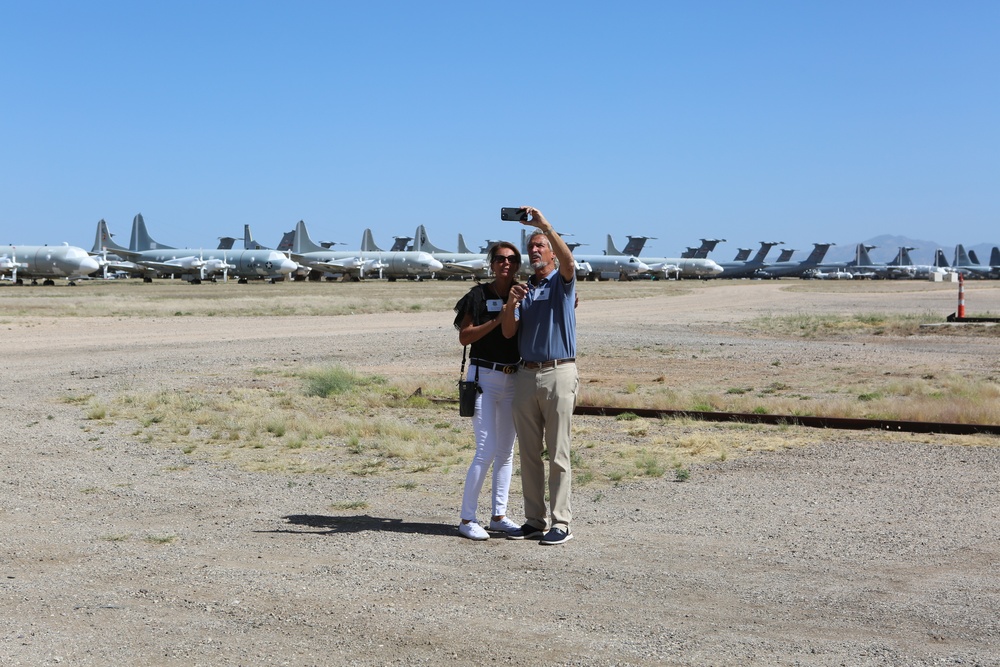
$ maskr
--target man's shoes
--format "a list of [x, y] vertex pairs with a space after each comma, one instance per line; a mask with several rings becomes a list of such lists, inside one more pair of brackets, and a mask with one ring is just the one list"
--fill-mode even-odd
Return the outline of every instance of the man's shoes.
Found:
[[489, 526], [489, 530], [502, 532], [508, 535], [513, 532], [520, 530], [519, 526], [506, 516], [498, 521], [496, 520], [491, 520]]
[[471, 521], [467, 523], [460, 523], [458, 529], [461, 535], [469, 539], [477, 541], [485, 540], [489, 539], [489, 535], [476, 521]]
[[519, 540], [530, 539], [528, 540], [540, 539], [543, 535], [543, 530], [526, 523], [515, 530], [507, 533], [507, 539]]
[[541, 545], [557, 545], [562, 544], [573, 538], [572, 534], [560, 528], [552, 528], [542, 538], [540, 542]]

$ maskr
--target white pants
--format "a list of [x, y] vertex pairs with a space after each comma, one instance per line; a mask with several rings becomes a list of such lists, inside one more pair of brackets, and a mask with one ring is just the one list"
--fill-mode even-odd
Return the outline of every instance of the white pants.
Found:
[[513, 465], [513, 447], [515, 436], [512, 412], [515, 374], [505, 374], [501, 371], [472, 366], [468, 370], [468, 380], [474, 380], [478, 369], [480, 385], [483, 391], [477, 397], [475, 414], [472, 420], [476, 444], [476, 451], [466, 477], [461, 514], [461, 520], [477, 520], [478, 499], [488, 470], [493, 465], [492, 494], [492, 516], [502, 516], [507, 514], [507, 503]]

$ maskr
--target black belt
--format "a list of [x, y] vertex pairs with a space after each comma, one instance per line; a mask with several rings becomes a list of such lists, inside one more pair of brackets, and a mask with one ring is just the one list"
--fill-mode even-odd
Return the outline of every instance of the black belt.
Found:
[[497, 363], [476, 359], [472, 359], [471, 364], [484, 368], [501, 371], [505, 374], [514, 374], [517, 370], [517, 364], [511, 364]]
[[575, 358], [566, 358], [564, 359], [559, 359], [537, 362], [521, 361], [521, 367], [531, 370], [553, 368], [562, 365], [575, 362]]

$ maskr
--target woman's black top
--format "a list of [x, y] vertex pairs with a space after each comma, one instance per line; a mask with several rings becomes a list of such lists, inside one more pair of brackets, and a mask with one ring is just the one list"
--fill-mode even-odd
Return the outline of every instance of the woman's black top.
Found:
[[[460, 329], [466, 314], [470, 314], [473, 325], [479, 325], [499, 317], [501, 308], [504, 302], [490, 284], [477, 284], [464, 296], [457, 303], [455, 307], [456, 317], [454, 323], [455, 329]], [[518, 349], [517, 336], [507, 338], [503, 335], [501, 326], [497, 326], [484, 336], [471, 344], [470, 358], [506, 364], [515, 364], [521, 359]]]

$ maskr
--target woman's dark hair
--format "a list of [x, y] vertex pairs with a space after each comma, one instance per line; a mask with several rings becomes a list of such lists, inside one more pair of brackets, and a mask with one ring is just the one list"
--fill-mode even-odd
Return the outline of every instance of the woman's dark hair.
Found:
[[519, 267], [521, 263], [521, 254], [519, 249], [512, 243], [505, 241], [500, 241], [490, 247], [487, 258], [490, 266], [492, 267], [498, 248], [504, 248], [510, 250], [514, 253], [515, 257], [514, 263]]

